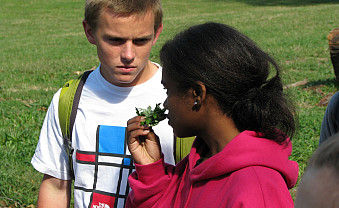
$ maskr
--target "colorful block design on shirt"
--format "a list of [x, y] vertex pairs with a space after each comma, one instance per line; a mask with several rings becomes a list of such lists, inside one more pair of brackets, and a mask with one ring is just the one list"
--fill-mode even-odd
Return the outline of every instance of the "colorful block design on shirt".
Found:
[[100, 194], [98, 193], [93, 193], [92, 206], [94, 208], [109, 208], [114, 207], [115, 199], [114, 197]]
[[[132, 159], [127, 149], [125, 134], [125, 127], [111, 126], [100, 125], [97, 130], [96, 147], [96, 152], [91, 152], [79, 150], [76, 151], [76, 163], [79, 163], [79, 170], [86, 168], [91, 169], [94, 175], [86, 178], [91, 178], [91, 182], [84, 181], [84, 187], [75, 185], [75, 189], [88, 192], [92, 192], [89, 208], [96, 208], [107, 207], [111, 208], [116, 207], [124, 207], [124, 204], [130, 189], [128, 185], [128, 177], [132, 172], [134, 168]], [[94, 165], [94, 171], [92, 170]]]

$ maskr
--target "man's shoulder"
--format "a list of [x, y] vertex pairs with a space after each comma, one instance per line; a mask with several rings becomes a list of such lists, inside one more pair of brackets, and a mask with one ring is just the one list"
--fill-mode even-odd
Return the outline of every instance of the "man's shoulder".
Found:
[[158, 69], [162, 69], [162, 67], [159, 63], [152, 61], [150, 62], [153, 63]]

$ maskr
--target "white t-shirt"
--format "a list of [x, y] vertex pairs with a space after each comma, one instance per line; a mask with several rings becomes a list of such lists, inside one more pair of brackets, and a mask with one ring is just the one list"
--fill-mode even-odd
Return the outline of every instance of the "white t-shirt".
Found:
[[[118, 87], [110, 83], [103, 78], [100, 72], [100, 66], [90, 74], [83, 88], [80, 100], [72, 135], [72, 144], [74, 148], [73, 159], [73, 163], [75, 176], [74, 187], [74, 207], [124, 207], [124, 203], [129, 191], [128, 180], [128, 176], [134, 169], [130, 154], [126, 145], [125, 136], [125, 128], [127, 125], [127, 120], [137, 115], [135, 108], [145, 108], [151, 105], [153, 109], [157, 103], [163, 103], [166, 98], [166, 94], [161, 83], [162, 69], [157, 63], [158, 69], [154, 76], [146, 82], [133, 87]], [[67, 180], [71, 179], [68, 162], [68, 156], [64, 147], [64, 143], [59, 123], [58, 114], [58, 102], [60, 93], [60, 89], [54, 96], [47, 113], [42, 127], [38, 144], [34, 155], [31, 162], [35, 169], [42, 173], [47, 174], [60, 179]], [[162, 149], [167, 163], [174, 164], [173, 150], [174, 140], [173, 131], [166, 119], [153, 128], [155, 132], [160, 138]]]

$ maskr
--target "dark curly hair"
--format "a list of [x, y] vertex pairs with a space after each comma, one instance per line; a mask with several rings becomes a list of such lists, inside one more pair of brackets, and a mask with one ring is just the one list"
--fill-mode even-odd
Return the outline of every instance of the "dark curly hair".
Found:
[[239, 131], [250, 130], [263, 133], [266, 138], [276, 141], [280, 143], [285, 141], [288, 134], [291, 138], [295, 131], [294, 108], [287, 98], [284, 93], [278, 65], [269, 55], [262, 50], [249, 38], [232, 27], [218, 23], [209, 22], [204, 24], [193, 26], [175, 36], [173, 40], [168, 41], [162, 48], [160, 52], [160, 57], [163, 68], [172, 78], [178, 82], [180, 89], [184, 92], [191, 88], [195, 89], [197, 81], [205, 83], [207, 93], [215, 97], [222, 111], [233, 120]]

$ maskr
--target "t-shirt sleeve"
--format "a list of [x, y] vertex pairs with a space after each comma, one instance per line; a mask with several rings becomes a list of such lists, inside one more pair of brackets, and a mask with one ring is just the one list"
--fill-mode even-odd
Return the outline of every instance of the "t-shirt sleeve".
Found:
[[42, 173], [47, 174], [56, 178], [64, 180], [70, 180], [71, 178], [70, 171], [69, 173], [68, 157], [64, 144], [62, 135], [59, 123], [58, 112], [58, 105], [61, 88], [55, 94], [49, 107], [42, 126], [38, 143], [36, 148], [35, 153], [32, 158], [31, 163], [36, 170]]

